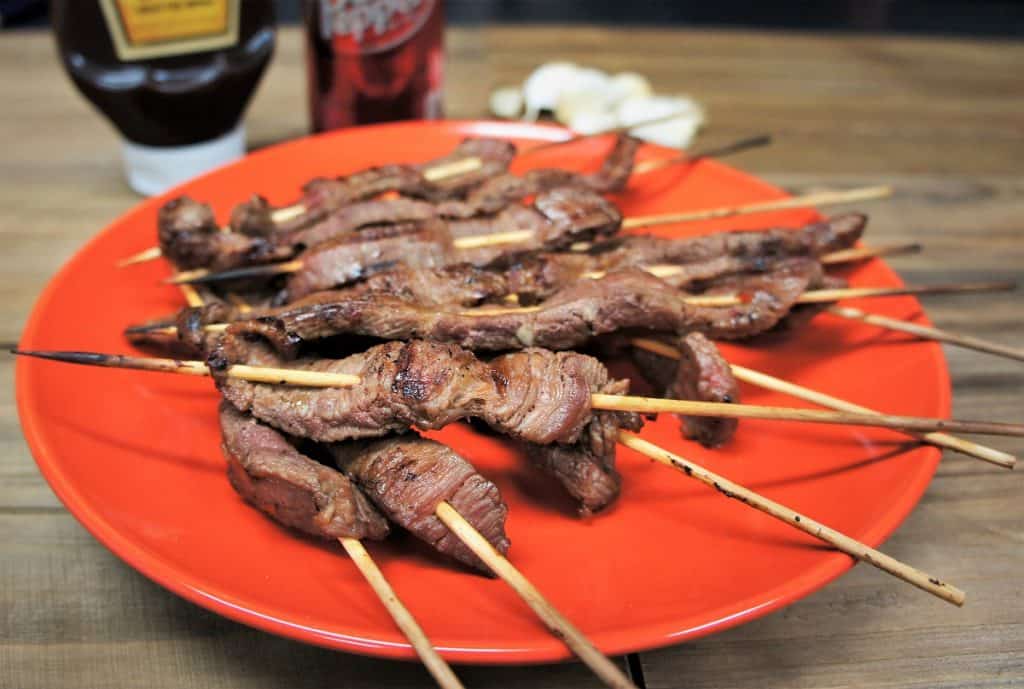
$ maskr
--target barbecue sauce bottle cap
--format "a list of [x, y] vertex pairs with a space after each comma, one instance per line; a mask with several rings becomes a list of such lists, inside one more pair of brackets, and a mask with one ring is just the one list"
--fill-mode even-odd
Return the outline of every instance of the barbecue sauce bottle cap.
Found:
[[226, 134], [211, 140], [183, 146], [148, 146], [122, 138], [122, 151], [124, 167], [128, 182], [132, 189], [143, 195], [156, 195], [189, 179], [240, 158], [245, 155], [245, 126], [240, 124]]

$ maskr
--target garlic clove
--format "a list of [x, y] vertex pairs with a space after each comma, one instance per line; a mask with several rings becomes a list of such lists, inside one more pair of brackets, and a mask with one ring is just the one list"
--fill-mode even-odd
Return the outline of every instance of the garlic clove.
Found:
[[601, 109], [599, 110], [581, 110], [575, 113], [572, 118], [567, 124], [571, 129], [580, 134], [585, 135], [594, 134], [614, 128], [619, 124], [615, 114], [607, 110]]
[[575, 64], [567, 62], [552, 62], [540, 66], [531, 73], [524, 83], [523, 92], [528, 117], [534, 119], [542, 111], [552, 111], [556, 108], [560, 94], [573, 86], [575, 76], [579, 69]]
[[705, 121], [705, 115], [702, 107], [693, 99], [686, 97], [653, 96], [628, 98], [619, 105], [616, 112], [618, 122], [624, 126], [678, 113], [678, 117], [658, 124], [637, 127], [629, 131], [632, 135], [647, 141], [676, 148], [687, 148]]
[[637, 73], [629, 72], [621, 72], [610, 77], [608, 85], [608, 98], [612, 105], [616, 105], [630, 98], [641, 98], [651, 96], [653, 92], [652, 85], [646, 77]]
[[497, 117], [505, 119], [513, 119], [517, 118], [522, 114], [524, 105], [524, 97], [521, 89], [514, 87], [505, 87], [494, 90], [491, 94], [489, 100], [490, 111]]
[[568, 127], [576, 115], [586, 111], [607, 111], [604, 93], [593, 91], [573, 91], [562, 92], [555, 110], [555, 119]]

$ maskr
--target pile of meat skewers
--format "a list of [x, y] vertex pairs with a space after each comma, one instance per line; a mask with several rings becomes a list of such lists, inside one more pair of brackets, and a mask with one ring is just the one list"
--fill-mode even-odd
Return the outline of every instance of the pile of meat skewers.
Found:
[[[467, 139], [450, 156], [420, 165], [386, 165], [334, 180], [313, 180], [296, 205], [276, 210], [258, 195], [234, 209], [228, 227], [219, 227], [209, 206], [184, 197], [169, 201], [158, 214], [159, 251], [180, 273], [191, 306], [175, 314], [126, 329], [129, 342], [202, 360], [221, 393], [220, 422], [230, 483], [244, 500], [289, 527], [328, 539], [382, 540], [396, 524], [450, 558], [487, 573], [497, 570], [486, 549], [473, 548], [448, 519], [453, 510], [499, 554], [507, 554], [506, 507], [496, 486], [450, 448], [417, 433], [471, 418], [514, 443], [528, 463], [555, 481], [576, 501], [580, 515], [598, 514], [621, 493], [614, 452], [621, 441], [638, 448], [642, 409], [608, 400], [627, 396], [630, 381], [612, 376], [603, 361], [628, 359], [649, 383], [670, 399], [739, 406], [739, 383], [714, 340], [749, 340], [801, 327], [832, 302], [812, 293], [844, 287], [846, 281], [825, 272], [831, 258], [855, 249], [867, 217], [848, 213], [800, 228], [734, 232], [680, 240], [621, 233], [630, 223], [605, 195], [623, 191], [630, 177], [639, 143], [620, 135], [597, 173], [583, 174], [549, 168], [516, 175], [507, 171], [516, 149], [506, 141]], [[682, 434], [709, 447], [724, 445], [738, 430], [735, 416], [681, 414]], [[290, 386], [234, 375], [244, 368], [343, 378], [345, 387]], [[746, 491], [676, 457], [669, 462], [733, 497]], [[629, 686], [570, 633], [571, 645], [611, 686]], [[845, 550], [894, 572], [907, 567], [855, 542]], [[906, 578], [961, 603], [959, 590], [914, 570]]]

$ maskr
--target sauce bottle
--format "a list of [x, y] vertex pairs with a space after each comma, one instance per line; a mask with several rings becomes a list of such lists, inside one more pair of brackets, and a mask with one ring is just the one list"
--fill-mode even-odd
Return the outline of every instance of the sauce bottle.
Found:
[[443, 32], [444, 24], [442, 0], [304, 0], [304, 19], [306, 26], [310, 108], [313, 131], [319, 131], [360, 124], [407, 119], [437, 119], [442, 115], [441, 92], [443, 76]]
[[123, 138], [122, 152], [129, 185], [142, 194], [156, 194], [191, 177], [245, 155], [245, 136], [241, 116], [267, 65], [274, 49], [274, 13], [272, 0], [52, 0], [52, 20], [62, 63], [78, 90], [116, 126]]

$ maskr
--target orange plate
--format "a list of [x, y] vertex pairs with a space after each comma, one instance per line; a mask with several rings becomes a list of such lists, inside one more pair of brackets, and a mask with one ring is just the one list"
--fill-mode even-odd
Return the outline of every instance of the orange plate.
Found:
[[[392, 658], [413, 658], [411, 649], [339, 546], [292, 534], [241, 501], [225, 479], [215, 411], [218, 397], [208, 379], [70, 366], [24, 359], [17, 365], [17, 400], [25, 435], [42, 472], [60, 499], [97, 539], [146, 576], [199, 605], [258, 628], [323, 646]], [[678, 643], [765, 615], [812, 592], [849, 569], [853, 561], [793, 529], [628, 450], [619, 452], [623, 497], [606, 513], [581, 521], [561, 492], [535, 473], [501, 440], [458, 424], [438, 434], [494, 481], [510, 507], [511, 560], [605, 652], [619, 653]], [[280, 205], [295, 200], [300, 185], [314, 176], [335, 176], [387, 161], [422, 161], [448, 152], [463, 136], [504, 136], [524, 142], [564, 138], [565, 131], [549, 127], [483, 122], [400, 123], [349, 130], [277, 145], [137, 206], [98, 235], [61, 270], [40, 298], [21, 339], [22, 347], [126, 352], [122, 327], [179, 308], [180, 292], [157, 282], [170, 271], [163, 261], [117, 270], [115, 261], [154, 244], [157, 209], [168, 197], [183, 193], [211, 202], [221, 218], [256, 189]], [[896, 433], [856, 428], [745, 420], [729, 448], [713, 452], [681, 439], [676, 419], [666, 416], [644, 429], [643, 436], [870, 544], [879, 544], [904, 520], [925, 489], [940, 459], [937, 450], [909, 445]], [[893, 413], [944, 417], [950, 410], [949, 382], [940, 347], [821, 315], [809, 329], [774, 343], [723, 347], [730, 360]], [[569, 655], [507, 586], [434, 558], [405, 535], [369, 547], [387, 576], [444, 657], [462, 663], [517, 663], [562, 660]], [[713, 161], [638, 176], [618, 200], [627, 216], [778, 198], [782, 191]], [[699, 234], [715, 230], [801, 224], [816, 217], [812, 211], [789, 211], [661, 229], [662, 234]], [[610, 143], [592, 140], [529, 157], [517, 165], [593, 168]], [[900, 285], [900, 280], [876, 259], [851, 271], [855, 285]], [[870, 310], [903, 319], [918, 314], [921, 306], [911, 297], [871, 300]], [[805, 406], [790, 398], [747, 386], [745, 402]], [[643, 158], [669, 156], [670, 151], [647, 146]], [[878, 572], [879, 588], [904, 585]]]

